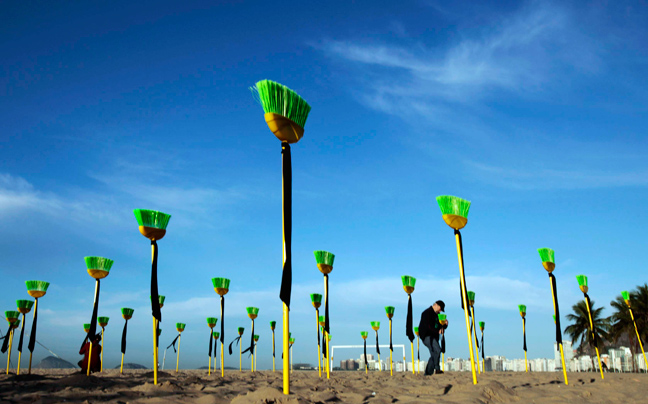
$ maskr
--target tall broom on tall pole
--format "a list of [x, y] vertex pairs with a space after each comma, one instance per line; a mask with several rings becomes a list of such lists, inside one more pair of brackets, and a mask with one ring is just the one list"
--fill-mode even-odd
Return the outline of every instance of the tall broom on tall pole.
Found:
[[378, 362], [379, 372], [383, 371], [382, 370], [382, 366], [380, 358], [380, 354], [379, 341], [378, 331], [380, 327], [380, 322], [378, 321], [372, 321], [370, 322], [371, 328], [375, 331], [376, 339], [376, 350], [378, 358]]
[[468, 291], [468, 297], [471, 313], [471, 331], [472, 329], [475, 345], [475, 360], [477, 363], [477, 369], [479, 374], [481, 374], [481, 370], [479, 364], [479, 345], [476, 332], [475, 321], [475, 313], [474, 309], [475, 297], [475, 292], [471, 291]]
[[242, 343], [239, 344], [240, 341], [244, 332], [244, 327], [238, 327], [237, 330], [239, 336], [234, 339], [229, 345], [229, 355], [232, 355], [233, 351], [231, 346], [235, 343], [240, 346], [239, 347], [239, 370], [241, 373], [242, 369]]
[[415, 374], [416, 372], [414, 364], [415, 362], [414, 358], [413, 341], [415, 337], [413, 330], [413, 316], [412, 301], [411, 294], [415, 289], [416, 278], [409, 276], [402, 276], [403, 289], [404, 289], [408, 296], [408, 305], [406, 321], [406, 334], [410, 342], [411, 347], [412, 363], [412, 373]]
[[[212, 353], [213, 342], [212, 337], [213, 329], [216, 325], [218, 320], [216, 317], [207, 317], [206, 319], [208, 327], [210, 328], [209, 334], [209, 348], [208, 355], [209, 359], [208, 368], [208, 375], [211, 375], [211, 371]], [[214, 362], [214, 370], [215, 372], [215, 367], [216, 365]]]
[[625, 302], [628, 307], [631, 318], [633, 322], [639, 344], [643, 355], [646, 366], [647, 370], [648, 368], [648, 361], [646, 357], [640, 335], [638, 331], [637, 325], [632, 311], [631, 305], [631, 301], [629, 292], [625, 291], [622, 291], [621, 294]]
[[[444, 332], [441, 336], [440, 346], [441, 350], [441, 370], [444, 371], [444, 367], [445, 359], [444, 357], [446, 349], [445, 338], [445, 334]], [[438, 314], [438, 317], [440, 325], [445, 329], [446, 328], [448, 324], [447, 315], [445, 314]]]
[[255, 307], [247, 307], [246, 309], [248, 317], [251, 319], [252, 323], [251, 330], [250, 345], [243, 353], [250, 351], [251, 357], [251, 372], [254, 372], [254, 344], [255, 332], [254, 328], [255, 324], [254, 320], [258, 317], [259, 308]]
[[366, 331], [361, 331], [361, 336], [363, 340], [364, 346], [364, 361], [365, 373], [368, 374], [368, 365], [366, 345], [366, 340], [368, 336], [368, 332]]
[[282, 148], [282, 176], [283, 266], [280, 298], [283, 303], [283, 350], [284, 354], [283, 365], [283, 394], [290, 394], [290, 377], [288, 357], [289, 343], [288, 339], [289, 329], [289, 316], [292, 280], [292, 253], [291, 249], [292, 231], [292, 171], [290, 149], [290, 143], [297, 143], [303, 135], [305, 123], [311, 108], [309, 104], [295, 92], [284, 85], [268, 80], [263, 80], [256, 83], [250, 90], [256, 93], [265, 113], [264, 118], [270, 129], [281, 142]]
[[32, 324], [28, 348], [30, 352], [30, 357], [29, 361], [28, 374], [31, 374], [32, 355], [35, 347], [36, 340], [38, 305], [39, 298], [45, 295], [50, 284], [49, 282], [32, 280], [30, 281], [25, 281], [27, 289], [29, 295], [35, 299]]
[[96, 333], [96, 326], [98, 319], [98, 314], [100, 291], [100, 280], [108, 276], [114, 261], [110, 259], [102, 257], [89, 256], [84, 258], [88, 273], [95, 281], [95, 289], [92, 314], [90, 323], [91, 325], [90, 329], [82, 345], [85, 344], [86, 340], [90, 342], [86, 373], [89, 377], [91, 368], [92, 349], [94, 337]]
[[152, 256], [151, 283], [150, 289], [152, 314], [153, 320], [153, 341], [154, 345], [153, 349], [154, 357], [154, 384], [158, 385], [158, 341], [157, 330], [162, 319], [159, 300], [158, 299], [158, 281], [157, 272], [158, 250], [157, 241], [161, 240], [165, 235], [166, 231], [171, 215], [157, 211], [142, 209], [135, 209], [134, 214], [138, 223], [140, 233], [151, 241]]
[[295, 338], [289, 338], [289, 345], [290, 363], [290, 370], [291, 374], [293, 370], [293, 361], [292, 352], [292, 348], [295, 342]]
[[320, 339], [319, 316], [319, 308], [321, 305], [322, 295], [315, 293], [310, 295], [312, 304], [316, 311], [316, 317], [317, 339], [318, 365], [318, 369], [319, 377], [322, 377], [322, 369], [321, 352]]
[[21, 361], [22, 348], [23, 344], [24, 331], [26, 319], [26, 315], [30, 312], [34, 304], [34, 301], [28, 300], [17, 300], [17, 310], [23, 315], [19, 340], [18, 346], [19, 358], [17, 368], [17, 375], [21, 374], [20, 373]]
[[126, 352], [127, 334], [127, 328], [128, 322], [132, 317], [134, 313], [134, 309], [130, 308], [121, 308], [122, 317], [123, 317], [125, 321], [124, 326], [122, 333], [121, 344], [121, 352], [122, 354], [121, 359], [120, 374], [124, 373], [123, 372], [124, 357]]
[[323, 345], [324, 351], [324, 356], [327, 362], [326, 363], [327, 379], [330, 378], [330, 368], [329, 345], [327, 336], [330, 332], [329, 309], [329, 282], [328, 284], [329, 274], [332, 273], [335, 256], [334, 254], [327, 251], [317, 250], [314, 253], [318, 269], [324, 276], [324, 287], [325, 311], [324, 315], [325, 319], [324, 332], [324, 341]]
[[109, 317], [98, 317], [98, 319], [97, 320], [102, 330], [101, 333], [101, 343], [102, 347], [101, 354], [101, 363], [100, 372], [103, 372], [103, 360], [105, 347], [104, 340], [104, 336], [105, 328], [108, 324], [109, 320]]
[[[214, 373], [216, 373], [216, 364], [217, 360], [216, 359], [218, 356], [217, 351], [220, 333], [220, 332], [213, 331], [212, 334], [214, 341], [215, 339], [214, 346], [213, 354], [214, 358]], [[220, 348], [222, 352], [222, 343]]]
[[178, 336], [176, 337], [178, 341], [177, 355], [176, 364], [176, 373], [178, 373], [179, 369], [179, 361], [180, 351], [181, 337], [181, 333], [185, 330], [186, 324], [184, 323], [176, 323], [176, 329], [178, 332]]
[[567, 369], [566, 369], [563, 349], [562, 336], [562, 332], [560, 322], [560, 313], [558, 299], [557, 282], [553, 272], [555, 269], [555, 255], [554, 250], [547, 248], [540, 248], [538, 251], [544, 268], [548, 273], [552, 295], [552, 299], [554, 310], [555, 334], [556, 342], [561, 355], [562, 367], [565, 384], [568, 385]]
[[467, 335], [467, 341], [468, 339], [472, 374], [473, 378], [473, 383], [477, 385], [477, 376], [475, 367], [471, 333], [470, 328], [469, 311], [467, 295], [467, 288], [465, 278], [462, 240], [460, 231], [466, 224], [471, 202], [454, 196], [443, 195], [436, 198], [441, 211], [444, 222], [454, 230], [460, 271], [461, 304], [464, 311]]
[[481, 332], [481, 348], [482, 364], [482, 368], [485, 374], [486, 369], [485, 368], [485, 362], [484, 343], [484, 334], [485, 322], [481, 321], [480, 320], [479, 325]]
[[223, 350], [225, 334], [224, 333], [224, 322], [225, 300], [224, 296], [228, 293], [230, 284], [230, 279], [224, 278], [212, 278], [213, 287], [216, 292], [220, 297], [221, 321], [220, 341], [221, 343], [220, 359], [221, 377], [224, 377], [224, 352]]
[[275, 335], [276, 321], [270, 321], [270, 325], [272, 333], [272, 350], [273, 368], [273, 372], [275, 372]]
[[9, 375], [11, 353], [12, 349], [13, 337], [14, 331], [19, 323], [20, 312], [11, 310], [12, 311], [5, 311], [5, 317], [9, 324], [9, 327], [4, 339], [2, 347], [1, 352], [4, 353], [8, 350], [7, 363], [6, 374]]
[[522, 317], [523, 325], [523, 347], [525, 359], [525, 372], [528, 372], [527, 352], [526, 335], [526, 305], [520, 305], [522, 304], [518, 305], [520, 316]]
[[414, 331], [416, 335], [417, 339], [417, 354], [416, 371], [417, 375], [420, 371], [420, 346], [420, 340], [419, 327], [414, 327]]
[[588, 293], [588, 280], [587, 276], [583, 275], [578, 275], [576, 276], [580, 289], [583, 293], [585, 298], [586, 306], [588, 311], [588, 315], [590, 327], [590, 331], [592, 335], [592, 338], [597, 356], [600, 371], [602, 379], [604, 379], [604, 375], [599, 352], [598, 347], [598, 338], [596, 333], [594, 327], [591, 311], [591, 303]]
[[395, 307], [391, 306], [387, 306], [385, 307], [386, 315], [389, 320], [389, 333], [390, 347], [389, 345], [390, 351], [390, 375], [394, 376], [393, 375], [393, 354], [392, 333], [392, 319], [394, 315], [395, 309]]

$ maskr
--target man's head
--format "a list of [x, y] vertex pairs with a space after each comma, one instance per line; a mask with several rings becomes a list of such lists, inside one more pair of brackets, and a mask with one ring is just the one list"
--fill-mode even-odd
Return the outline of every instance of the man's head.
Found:
[[437, 314], [445, 311], [445, 304], [442, 300], [438, 300], [432, 305], [433, 309]]

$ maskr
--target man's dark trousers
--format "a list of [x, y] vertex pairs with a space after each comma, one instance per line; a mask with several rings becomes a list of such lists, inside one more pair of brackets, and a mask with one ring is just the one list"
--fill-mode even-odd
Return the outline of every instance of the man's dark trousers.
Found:
[[430, 375], [434, 374], [434, 370], [441, 370], [440, 368], [439, 361], [441, 353], [441, 348], [438, 339], [427, 336], [423, 341], [424, 345], [429, 349], [431, 357], [426, 366], [425, 375]]

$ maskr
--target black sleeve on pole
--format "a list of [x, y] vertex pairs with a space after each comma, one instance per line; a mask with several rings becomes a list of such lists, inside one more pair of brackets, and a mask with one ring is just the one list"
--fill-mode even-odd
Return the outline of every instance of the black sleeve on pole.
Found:
[[[275, 351], [274, 334], [275, 334], [274, 330], [272, 330], [273, 338], [273, 349], [272, 354], [274, 359], [275, 357]], [[318, 339], [318, 344], [319, 342], [319, 337]], [[318, 329], [319, 331], [319, 326]]]
[[[393, 351], [392, 336], [392, 335], [391, 331], [390, 333], [390, 347], [389, 345], [390, 351], [394, 352]], [[389, 319], [390, 325], [390, 332], [392, 328], [391, 325], [391, 319]]]
[[224, 308], [225, 304], [224, 301], [224, 296], [221, 296], [221, 320], [220, 318], [221, 324], [221, 329], [220, 338], [221, 344], [224, 344], [224, 312], [225, 312]]
[[378, 355], [380, 355], [379, 340], [378, 336], [378, 332], [376, 330], [376, 350]]
[[22, 352], [23, 339], [24, 335], [24, 324], [26, 319], [26, 315], [24, 313], [23, 315], [23, 322], [21, 326], [21, 330], [19, 339], [18, 350], [20, 352]]
[[151, 277], [151, 290], [150, 292], [151, 298], [152, 316], [156, 318], [161, 323], [161, 312], [159, 300], [158, 286], [157, 271], [158, 251], [158, 247], [156, 241], [152, 239], [151, 244], [153, 247], [153, 255]]
[[178, 335], [166, 349], [170, 348], [168, 347], [173, 347], [174, 351], [174, 353], [177, 352], [175, 345], [177, 341], [181, 334], [179, 333]]
[[121, 353], [124, 354], [126, 353], [126, 349], [127, 333], [127, 328], [128, 320], [126, 320], [124, 326], [121, 339]]
[[12, 327], [11, 323], [10, 322], [8, 330], [4, 338], [4, 339], [0, 352], [4, 353], [8, 350], [8, 346], [10, 338], [10, 335]]
[[484, 348], [484, 336], [482, 331], [481, 340], [481, 351], [482, 359], [485, 359]]
[[250, 344], [251, 344], [248, 348], [241, 352], [243, 353], [250, 352], [250, 355], [253, 354], [254, 344], [254, 319], [252, 322], [251, 339]]
[[232, 349], [232, 345], [236, 342], [236, 343], [238, 347], [238, 343], [241, 338], [241, 336], [238, 337], [229, 344], [229, 355], [232, 355], [233, 351]]
[[406, 321], [406, 334], [411, 343], [415, 338], [415, 336], [413, 330], [413, 316], [412, 301], [411, 294], [408, 294], [408, 305]]
[[[560, 314], [558, 302], [558, 296], [556, 280], [555, 276], [551, 273], [549, 273], [549, 277], [550, 277], [553, 289], [553, 297], [555, 310], [555, 314], [556, 320], [555, 319], [556, 337], [556, 343], [561, 346], [562, 342], [562, 334], [560, 320]], [[559, 352], [560, 348], [561, 347], [557, 346], [556, 348]]]
[[585, 298], [586, 298], [589, 311], [588, 315], [590, 319], [592, 322], [592, 327], [590, 331], [591, 331], [593, 338], [593, 342], [595, 347], [598, 347], [598, 337], [595, 331], [594, 326], [593, 319], [591, 315], [592, 310], [593, 310], [592, 306], [591, 301], [587, 293], [584, 293]]
[[365, 364], [365, 368], [368, 368], [367, 351], [366, 348], [367, 347], [366, 340], [367, 339], [363, 339], [364, 341], [364, 354]]
[[286, 259], [283, 268], [280, 294], [280, 298], [290, 310], [291, 289], [292, 283], [292, 265], [291, 242], [292, 220], [292, 175], [290, 145], [286, 142], [282, 142], [282, 180], [283, 202], [283, 227]]
[[[96, 290], [95, 294], [93, 310], [90, 324], [90, 328], [83, 342], [82, 343], [82, 347], [88, 339], [92, 342], [92, 337], [95, 336], [96, 332], [97, 321], [98, 311], [100, 292], [100, 281], [98, 278], [96, 281]], [[30, 351], [33, 351], [32, 343], [30, 337]], [[32, 330], [34, 331], [35, 329], [36, 318], [34, 318], [34, 324]], [[34, 343], [35, 345], [35, 333], [33, 331]]]
[[441, 339], [441, 352], [444, 353], [446, 352], [446, 345], [445, 338], [445, 334], [442, 334]]
[[527, 350], [526, 335], [526, 319], [527, 318], [523, 317], [524, 330], [523, 337], [523, 349], [526, 353]]
[[212, 330], [210, 327], [209, 338], [209, 351], [208, 356], [211, 357], [212, 355], [213, 339], [212, 334]]

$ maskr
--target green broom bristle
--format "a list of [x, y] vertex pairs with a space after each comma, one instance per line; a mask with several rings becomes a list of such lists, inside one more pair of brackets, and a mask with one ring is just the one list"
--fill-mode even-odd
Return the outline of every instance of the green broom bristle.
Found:
[[15, 319], [19, 318], [20, 314], [20, 312], [18, 311], [5, 311], [5, 317], [9, 319]]
[[417, 333], [419, 332], [419, 327], [414, 327], [414, 332]]
[[238, 332], [239, 334], [243, 334], [244, 332], [244, 327], [238, 327]]
[[[158, 295], [158, 298], [159, 304], [164, 304], [165, 300], [165, 296], [163, 295]], [[151, 302], [152, 300], [152, 296], [150, 296]]]
[[260, 308], [254, 307], [247, 307], [246, 310], [248, 314], [257, 315], [258, 315], [259, 309]]
[[296, 92], [281, 84], [270, 80], [261, 80], [249, 89], [255, 94], [265, 113], [275, 113], [283, 116], [291, 120], [304, 129], [305, 123], [311, 108], [309, 104], [300, 96]]
[[46, 292], [50, 284], [49, 282], [33, 280], [25, 281], [28, 292], [29, 291], [39, 291]]
[[386, 315], [387, 314], [391, 314], [393, 315], [395, 311], [395, 307], [391, 306], [385, 306]]
[[259, 335], [256, 335], [255, 333], [254, 337], [254, 341], [258, 341], [259, 339]]
[[380, 327], [380, 321], [371, 321], [370, 323], [372, 328], [376, 327], [376, 328]]
[[160, 336], [162, 331], [161, 327], [160, 329], [159, 327], [157, 332], [158, 336]]
[[290, 344], [294, 344], [295, 340], [294, 338], [290, 338], [289, 341]]
[[587, 276], [583, 275], [578, 275], [576, 276], [579, 286], [588, 286], [588, 280]]
[[134, 213], [140, 227], [141, 226], [155, 228], [164, 230], [167, 226], [171, 217], [171, 215], [161, 212], [152, 210], [140, 209], [134, 209]]
[[83, 325], [84, 331], [85, 329], [87, 333], [87, 330], [89, 330], [91, 326], [92, 325], [88, 323], [84, 323]]
[[481, 321], [478, 323], [480, 328], [484, 328], [485, 326], [485, 322]]
[[363, 336], [364, 338], [368, 337], [368, 332], [366, 331], [361, 331], [360, 333], [362, 338]]
[[176, 323], [176, 329], [179, 330], [184, 330], [186, 326], [186, 324], [184, 323]]
[[130, 308], [121, 308], [121, 311], [122, 315], [128, 316], [132, 316], [134, 312], [134, 309]]
[[317, 264], [321, 264], [333, 266], [335, 255], [332, 253], [326, 251], [320, 250], [316, 250], [318, 251], [314, 251], [315, 259], [316, 257], [316, 262]]
[[621, 294], [624, 300], [626, 301], [630, 300], [629, 292], [625, 291], [622, 291]]
[[318, 294], [314, 293], [316, 294], [311, 294], [310, 296], [313, 303], [321, 303], [322, 299], [322, 295], [320, 294]]
[[475, 292], [471, 291], [468, 291], [467, 294], [468, 300], [471, 301], [475, 301]]
[[447, 319], [447, 315], [445, 314], [438, 314], [438, 317], [439, 321], [445, 321]]
[[415, 287], [416, 282], [416, 278], [415, 278], [411, 276], [401, 276], [402, 280], [403, 286]]
[[469, 211], [471, 203], [470, 201], [454, 196], [443, 195], [436, 198], [436, 199], [439, 206], [443, 215], [450, 214], [459, 216], [467, 218]]
[[271, 328], [275, 328], [276, 326], [276, 321], [270, 321], [270, 324]]
[[16, 301], [17, 305], [17, 308], [22, 309], [30, 309], [33, 307], [34, 303], [34, 301], [28, 300], [18, 300]]
[[552, 315], [554, 322], [556, 322], [556, 316], [554, 315]]
[[218, 332], [213, 332], [212, 334], [215, 339], [218, 339], [220, 335], [220, 333]]
[[89, 256], [84, 258], [87, 269], [92, 269], [101, 270], [109, 272], [114, 262], [113, 260], [103, 257]]
[[207, 317], [206, 320], [209, 325], [214, 324], [216, 324], [218, 320], [217, 318], [213, 317]]
[[554, 252], [555, 251], [549, 248], [541, 248], [537, 250], [542, 260], [542, 262], [548, 262], [555, 263]]
[[20, 325], [21, 321], [22, 320], [18, 319], [17, 320], [12, 323], [11, 323], [13, 328], [18, 328]]
[[526, 313], [526, 309], [527, 309], [526, 305], [518, 305], [519, 311], [521, 313]]
[[224, 278], [212, 278], [213, 287], [216, 288], [229, 289], [230, 283], [230, 279]]
[[319, 319], [318, 319], [320, 323], [325, 322], [325, 316], [321, 315], [323, 316], [319, 316]]
[[106, 323], [106, 325], [109, 321], [109, 317], [98, 317], [97, 320], [98, 323]]

